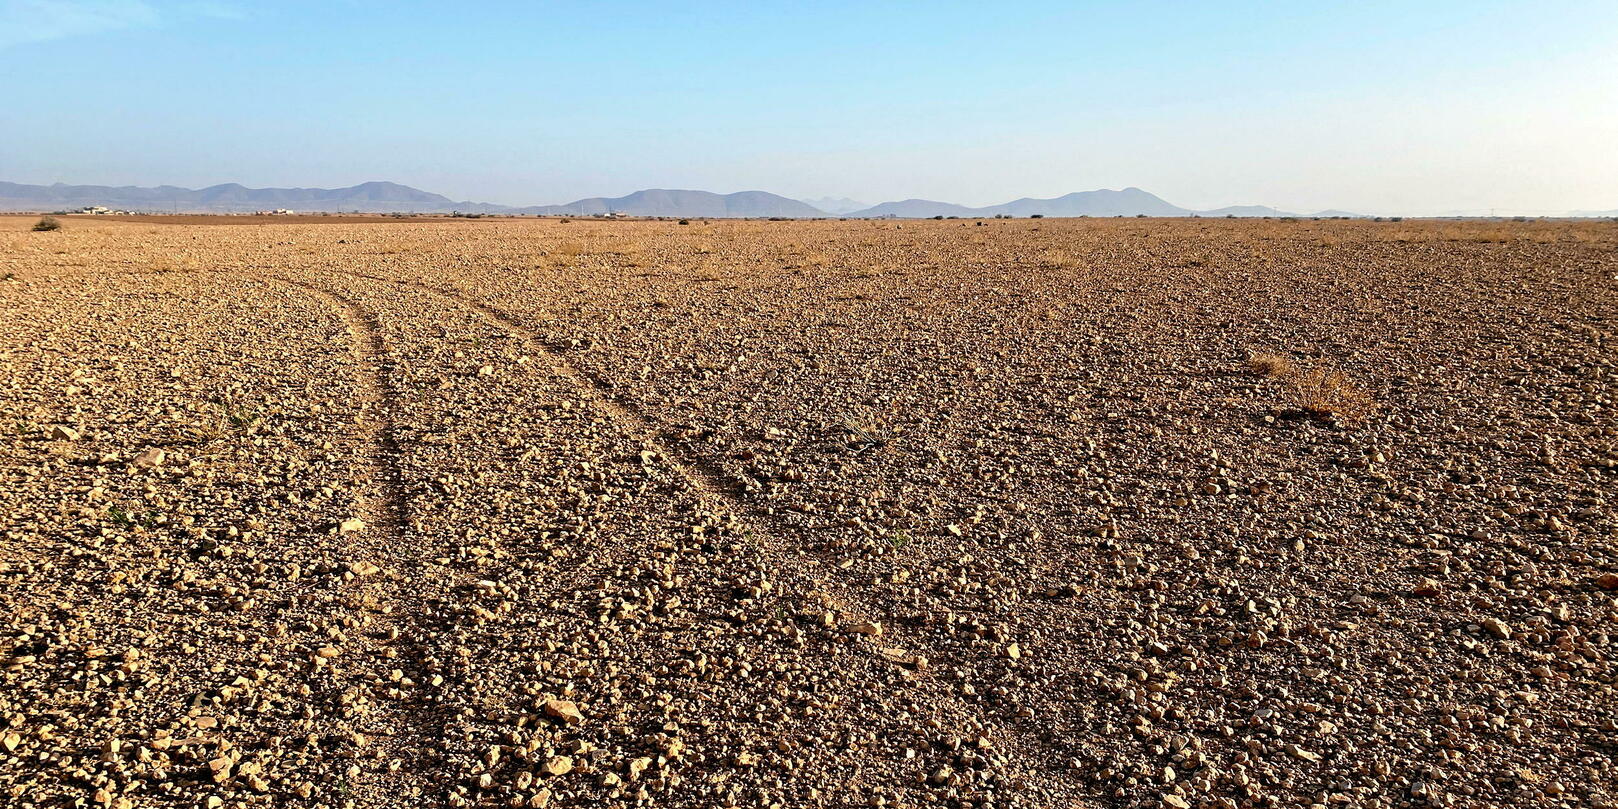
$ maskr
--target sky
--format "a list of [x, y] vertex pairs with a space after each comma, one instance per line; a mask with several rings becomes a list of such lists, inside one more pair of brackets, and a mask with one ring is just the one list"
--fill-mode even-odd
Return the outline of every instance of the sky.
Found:
[[643, 188], [758, 189], [798, 198], [847, 197], [870, 203], [915, 197], [979, 205], [1100, 188], [1141, 187], [1186, 208], [1262, 203], [1301, 213], [1333, 208], [1365, 213], [1552, 213], [1618, 209], [1618, 3], [1613, 0], [1357, 2], [874, 2], [481, 2], [0, 0], [0, 180], [41, 184], [319, 186], [390, 180], [464, 200], [521, 205], [620, 195]]

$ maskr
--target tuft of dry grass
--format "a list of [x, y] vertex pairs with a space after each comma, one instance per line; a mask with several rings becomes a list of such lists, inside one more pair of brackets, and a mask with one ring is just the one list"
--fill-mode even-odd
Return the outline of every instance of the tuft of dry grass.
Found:
[[1049, 249], [1042, 252], [1039, 257], [1040, 266], [1045, 269], [1076, 269], [1079, 265], [1079, 261], [1066, 251], [1057, 249]]
[[1376, 410], [1377, 406], [1373, 398], [1342, 371], [1326, 367], [1311, 369], [1300, 368], [1284, 355], [1265, 352], [1252, 352], [1248, 358], [1248, 368], [1257, 375], [1284, 382], [1294, 405], [1303, 412], [1316, 417], [1337, 417], [1350, 422], [1362, 420]]
[[1285, 356], [1273, 353], [1263, 352], [1255, 352], [1250, 354], [1247, 361], [1249, 369], [1257, 375], [1269, 378], [1284, 378], [1295, 375], [1297, 370], [1293, 363]]
[[1334, 416], [1350, 421], [1360, 421], [1375, 411], [1377, 405], [1368, 393], [1357, 385], [1344, 373], [1338, 370], [1326, 368], [1318, 368], [1313, 370], [1292, 374], [1286, 381], [1299, 408], [1311, 415], [1319, 417]]
[[52, 216], [43, 216], [32, 228], [33, 231], [39, 232], [56, 231], [62, 228], [61, 221]]

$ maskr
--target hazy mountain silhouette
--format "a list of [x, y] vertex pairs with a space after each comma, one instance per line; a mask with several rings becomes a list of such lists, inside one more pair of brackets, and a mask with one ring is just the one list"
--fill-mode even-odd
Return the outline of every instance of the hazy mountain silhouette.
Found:
[[[1247, 205], [1200, 211], [1179, 207], [1136, 187], [1077, 192], [1049, 199], [1024, 198], [998, 205], [976, 208], [951, 203], [917, 199], [887, 202], [865, 208], [850, 199], [830, 198], [815, 200], [826, 208], [758, 190], [721, 194], [697, 190], [647, 189], [616, 198], [593, 197], [564, 204], [517, 207], [460, 200], [390, 182], [369, 182], [345, 188], [249, 188], [233, 182], [195, 190], [171, 186], [27, 185], [0, 181], [0, 210], [25, 211], [72, 210], [90, 206], [145, 212], [239, 213], [283, 208], [301, 212], [430, 213], [460, 212], [517, 215], [613, 215], [722, 218], [814, 218], [832, 215], [861, 218], [992, 217], [998, 215], [1019, 217], [1136, 216], [1298, 216], [1264, 206]], [[1339, 211], [1323, 211], [1312, 216], [1349, 215]]]
[[885, 202], [863, 210], [851, 212], [847, 215], [851, 217], [870, 218], [927, 218], [935, 216], [960, 216], [967, 217], [980, 216], [979, 210], [951, 203], [919, 199], [908, 199], [900, 201]]
[[[850, 217], [873, 218], [929, 218], [937, 216], [971, 218], [982, 218], [1000, 215], [1016, 217], [1042, 216], [1047, 217], [1108, 217], [1125, 216], [1176, 217], [1194, 216], [1211, 217], [1298, 217], [1303, 215], [1285, 212], [1268, 206], [1248, 205], [1230, 206], [1212, 210], [1196, 210], [1179, 207], [1139, 188], [1130, 187], [1120, 190], [1104, 189], [1073, 193], [1050, 199], [1024, 198], [998, 205], [974, 208], [943, 202], [915, 199], [883, 203], [845, 215]], [[1309, 216], [1359, 216], [1341, 211], [1323, 211]]]
[[582, 215], [621, 213], [634, 216], [761, 217], [813, 218], [827, 215], [822, 211], [798, 201], [758, 190], [722, 195], [704, 191], [653, 189], [615, 198], [589, 198], [562, 205], [516, 207], [459, 200], [390, 182], [370, 182], [339, 189], [299, 188], [249, 188], [233, 182], [195, 190], [170, 186], [148, 187], [53, 184], [48, 186], [0, 182], [0, 210], [71, 210], [93, 205], [145, 212], [174, 212], [235, 213], [277, 209], [318, 212], [502, 213], [509, 214]]
[[999, 205], [974, 208], [949, 203], [916, 199], [883, 203], [864, 210], [851, 213], [851, 217], [923, 218], [936, 216], [989, 217], [1000, 215], [1023, 217], [1036, 215], [1052, 217], [1099, 216], [1189, 216], [1197, 212], [1175, 206], [1148, 192], [1132, 187], [1121, 190], [1106, 189], [1073, 193], [1050, 199], [1023, 198]]
[[390, 182], [370, 182], [339, 189], [301, 188], [248, 188], [234, 182], [195, 190], [169, 186], [154, 187], [77, 185], [56, 184], [48, 186], [0, 182], [0, 208], [15, 210], [71, 209], [97, 205], [113, 208], [146, 211], [215, 212], [244, 212], [281, 208], [316, 211], [413, 212], [453, 211], [459, 206], [487, 207], [474, 203], [456, 203], [446, 197]]
[[589, 198], [562, 205], [534, 206], [510, 209], [510, 213], [548, 215], [586, 215], [619, 213], [636, 216], [736, 218], [741, 217], [775, 217], [810, 218], [826, 216], [825, 212], [799, 201], [760, 191], [747, 191], [721, 195], [706, 191], [650, 189], [615, 198]]

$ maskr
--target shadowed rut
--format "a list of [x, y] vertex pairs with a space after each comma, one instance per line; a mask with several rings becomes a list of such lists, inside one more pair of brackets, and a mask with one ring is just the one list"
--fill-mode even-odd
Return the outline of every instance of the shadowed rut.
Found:
[[361, 747], [369, 763], [346, 772], [343, 792], [372, 806], [409, 805], [413, 798], [437, 788], [429, 774], [441, 765], [434, 740], [442, 737], [447, 721], [442, 704], [406, 702], [400, 683], [431, 683], [436, 674], [423, 668], [435, 631], [423, 623], [446, 594], [440, 582], [409, 575], [427, 549], [410, 534], [410, 503], [395, 419], [402, 402], [388, 370], [393, 365], [376, 314], [337, 292], [285, 277], [272, 278], [322, 302], [344, 325], [354, 364], [354, 395], [359, 410], [350, 436], [357, 474], [363, 484], [353, 502], [354, 515], [337, 526], [348, 560], [345, 602], [359, 611], [359, 631], [349, 638], [352, 649], [333, 665], [360, 668], [364, 687], [351, 686], [342, 698], [356, 709], [357, 717], [343, 729], [364, 738]]
[[[0, 804], [8, 807], [453, 807], [1028, 809], [1082, 805], [1203, 807], [1612, 804], [1609, 709], [1613, 604], [1611, 364], [1614, 232], [1595, 223], [1240, 221], [841, 222], [471, 221], [142, 223], [81, 218], [45, 235], [15, 217], [0, 296], [0, 450]], [[1252, 350], [1351, 374], [1382, 406], [1362, 423], [1297, 416], [1285, 388], [1243, 366]]]
[[833, 632], [852, 633], [854, 645], [880, 664], [914, 670], [909, 682], [934, 708], [934, 720], [959, 728], [968, 737], [980, 734], [991, 739], [998, 750], [1010, 758], [1013, 771], [1073, 797], [1084, 794], [1062, 750], [1063, 740], [1047, 738], [1034, 721], [993, 718], [962, 697], [955, 687], [938, 673], [973, 662], [940, 645], [927, 634], [890, 619], [892, 610], [839, 579], [835, 558], [786, 538], [787, 529], [745, 496], [745, 486], [712, 460], [696, 452], [681, 449], [663, 438], [663, 430], [600, 377], [573, 363], [514, 315], [462, 293], [411, 281], [338, 271], [342, 274], [430, 295], [474, 314], [514, 337], [545, 362], [556, 377], [571, 385], [584, 400], [614, 421], [639, 442], [643, 451], [663, 464], [724, 521], [724, 530], [738, 537], [762, 555], [774, 578], [824, 611], [822, 619]]

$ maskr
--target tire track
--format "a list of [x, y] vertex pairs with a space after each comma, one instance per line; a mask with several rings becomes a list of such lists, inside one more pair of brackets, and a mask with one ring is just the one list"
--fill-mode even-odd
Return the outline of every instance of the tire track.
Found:
[[[462, 294], [418, 282], [336, 270], [342, 274], [428, 293], [479, 316], [517, 338], [548, 364], [555, 375], [573, 385], [586, 400], [640, 438], [643, 446], [654, 451], [699, 497], [745, 523], [750, 542], [771, 562], [778, 577], [840, 615], [843, 627], [872, 621], [886, 612], [847, 585], [838, 582], [828, 559], [816, 557], [781, 539], [775, 530], [764, 527], [771, 520], [743, 497], [744, 487], [712, 460], [695, 453], [676, 449], [635, 404], [623, 401], [606, 380], [573, 364], [556, 351], [538, 334], [504, 310]], [[913, 681], [926, 688], [939, 704], [948, 704], [1001, 743], [1013, 743], [1023, 754], [1023, 761], [1044, 765], [1028, 773], [1049, 783], [1061, 783], [1074, 798], [1086, 794], [1072, 769], [1061, 765], [1067, 758], [1034, 730], [992, 718], [942, 681], [919, 673]], [[920, 652], [935, 666], [955, 657], [915, 632], [882, 623], [883, 636], [892, 639], [887, 643], [866, 639], [859, 642], [874, 656], [891, 661], [895, 658], [882, 651], [890, 644], [904, 647], [905, 657]]]
[[[390, 362], [378, 317], [348, 298], [318, 286], [282, 276], [268, 276], [319, 300], [344, 324], [355, 365], [357, 411], [353, 441], [358, 446], [359, 474], [366, 484], [354, 501], [355, 517], [365, 524], [352, 533], [339, 526], [339, 535], [354, 534], [340, 549], [353, 576], [347, 599], [360, 615], [361, 626], [370, 630], [350, 637], [350, 643], [361, 647], [345, 689], [360, 690], [396, 680], [390, 673], [396, 668], [419, 684], [434, 676], [425, 667], [436, 631], [425, 623], [432, 602], [443, 598], [428, 578], [404, 573], [421, 556], [410, 540], [410, 498], [405, 486], [403, 455], [393, 414], [403, 406], [401, 396], [389, 377]], [[380, 698], [375, 707], [352, 722], [354, 731], [376, 746], [367, 754], [388, 764], [350, 772], [344, 793], [368, 806], [416, 806], [421, 800], [410, 795], [430, 795], [442, 787], [429, 776], [439, 768], [435, 753], [450, 722], [447, 705], [406, 702], [401, 693], [394, 699]]]

